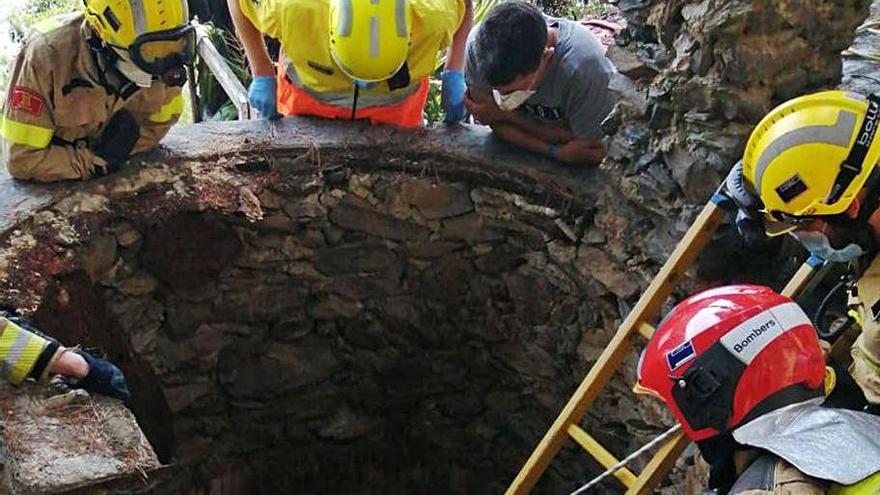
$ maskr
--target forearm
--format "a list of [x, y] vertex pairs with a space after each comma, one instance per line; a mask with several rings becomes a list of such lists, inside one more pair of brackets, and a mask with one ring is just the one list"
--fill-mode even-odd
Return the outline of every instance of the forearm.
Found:
[[491, 126], [493, 133], [506, 142], [529, 151], [547, 156], [551, 155], [551, 143], [540, 138], [532, 134], [517, 126], [506, 123], [496, 123]]
[[463, 71], [465, 63], [465, 53], [467, 40], [473, 21], [473, 4], [472, 0], [464, 0], [466, 11], [461, 23], [453, 38], [452, 43], [449, 49], [445, 66], [446, 70]]
[[605, 154], [604, 144], [597, 140], [592, 140], [578, 139], [559, 146], [555, 151], [556, 157], [559, 161], [570, 164], [579, 165], [599, 165], [604, 158]]
[[25, 145], [11, 145], [4, 143], [4, 150], [3, 157], [10, 175], [18, 179], [45, 182], [51, 182], [65, 180], [87, 179], [94, 174], [94, 155], [87, 146], [65, 145], [50, 145], [42, 149], [35, 149]]
[[89, 366], [83, 357], [75, 352], [63, 349], [59, 357], [51, 362], [47, 368], [48, 373], [53, 374], [58, 374], [74, 378], [83, 378], [88, 374]]
[[273, 76], [275, 71], [264, 42], [262, 34], [243, 13], [237, 0], [227, 0], [227, 4], [239, 39], [243, 46], [254, 77], [262, 77]]
[[547, 143], [564, 144], [576, 139], [571, 130], [559, 125], [550, 123], [540, 122], [518, 112], [509, 112], [507, 123], [515, 126]]

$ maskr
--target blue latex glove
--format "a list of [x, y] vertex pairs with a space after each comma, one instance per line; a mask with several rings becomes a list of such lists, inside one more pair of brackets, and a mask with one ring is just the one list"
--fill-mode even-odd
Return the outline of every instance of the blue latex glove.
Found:
[[276, 100], [276, 80], [274, 76], [260, 76], [253, 79], [248, 91], [248, 98], [250, 103], [264, 118], [271, 119], [279, 119], [281, 115], [277, 113]]
[[450, 70], [446, 70], [441, 73], [442, 88], [441, 93], [441, 103], [445, 113], [444, 122], [448, 124], [459, 122], [463, 120], [466, 115], [466, 109], [464, 103], [464, 99], [467, 88], [463, 72]]
[[89, 371], [86, 376], [71, 386], [75, 388], [83, 389], [91, 393], [97, 393], [119, 399], [126, 403], [130, 400], [130, 394], [126, 385], [124, 376], [121, 370], [113, 364], [103, 359], [97, 358], [86, 352], [81, 350], [76, 352], [85, 359], [89, 366]]

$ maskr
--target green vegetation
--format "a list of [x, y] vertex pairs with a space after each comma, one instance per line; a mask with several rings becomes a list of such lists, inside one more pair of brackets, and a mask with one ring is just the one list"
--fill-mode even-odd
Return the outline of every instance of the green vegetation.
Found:
[[82, 4], [82, 0], [28, 0], [25, 6], [11, 15], [8, 20], [15, 34], [18, 38], [22, 37], [27, 31], [30, 26], [37, 22], [54, 16], [60, 14], [72, 12], [78, 10]]

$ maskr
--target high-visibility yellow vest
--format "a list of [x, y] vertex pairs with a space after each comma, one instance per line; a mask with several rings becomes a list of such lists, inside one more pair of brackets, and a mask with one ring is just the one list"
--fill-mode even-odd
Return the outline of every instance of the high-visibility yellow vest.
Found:
[[[329, 2], [325, 0], [239, 0], [242, 11], [258, 30], [280, 41], [283, 53], [291, 63], [299, 80], [298, 84], [316, 93], [348, 93], [352, 91], [353, 83], [335, 64], [329, 49]], [[451, 44], [452, 39], [459, 27], [466, 11], [463, 0], [409, 0], [413, 23], [412, 32], [412, 41], [407, 58], [407, 63], [411, 78], [411, 86], [417, 85], [421, 79], [433, 73], [438, 63], [440, 52]], [[390, 92], [387, 84], [378, 84], [368, 92]]]

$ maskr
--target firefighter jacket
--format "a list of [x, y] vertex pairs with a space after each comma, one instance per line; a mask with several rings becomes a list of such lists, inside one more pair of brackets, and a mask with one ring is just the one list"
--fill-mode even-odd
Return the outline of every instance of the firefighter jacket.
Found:
[[156, 82], [149, 88], [139, 88], [122, 77], [116, 70], [108, 69], [103, 57], [90, 47], [89, 41], [94, 35], [81, 14], [72, 14], [47, 20], [37, 24], [24, 43], [14, 65], [0, 118], [0, 159], [13, 177], [47, 182], [68, 179], [87, 179], [96, 173], [96, 157], [92, 150], [113, 115], [123, 109], [128, 110], [140, 126], [140, 137], [132, 153], [145, 151], [154, 148], [177, 120], [182, 110], [181, 90]]

